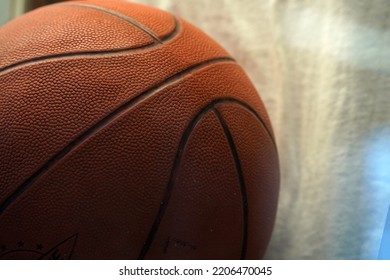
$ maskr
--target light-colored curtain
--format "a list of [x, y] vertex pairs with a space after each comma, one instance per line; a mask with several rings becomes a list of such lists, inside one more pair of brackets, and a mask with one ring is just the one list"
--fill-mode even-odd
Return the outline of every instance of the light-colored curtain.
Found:
[[277, 221], [266, 258], [279, 259], [377, 259], [390, 200], [390, 4], [385, 0], [326, 0], [321, 1], [297, 0], [215, 0], [172, 1], [168, 0], [139, 0], [138, 2], [162, 8], [186, 19], [204, 30], [229, 51], [246, 70], [259, 92], [268, 110], [274, 127], [280, 156], [282, 179]]
[[25, 1], [23, 0], [0, 0], [0, 27], [9, 21], [21, 15], [22, 15], [25, 10]]

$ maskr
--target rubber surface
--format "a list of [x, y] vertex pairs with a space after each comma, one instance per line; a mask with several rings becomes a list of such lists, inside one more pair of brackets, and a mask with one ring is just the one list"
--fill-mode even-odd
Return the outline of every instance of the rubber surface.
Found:
[[279, 184], [278, 158], [269, 118], [262, 102], [245, 73], [229, 54], [205, 34], [190, 24], [165, 12], [142, 5], [116, 1], [82, 1], [57, 4], [35, 10], [5, 25], [0, 31], [0, 129], [0, 259], [219, 259], [261, 258], [267, 247], [275, 218]]

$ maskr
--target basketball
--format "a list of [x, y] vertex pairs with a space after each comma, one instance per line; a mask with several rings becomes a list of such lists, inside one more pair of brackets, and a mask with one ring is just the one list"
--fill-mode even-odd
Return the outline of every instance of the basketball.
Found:
[[204, 33], [185, 20], [161, 10], [139, 4], [117, 1], [92, 0], [63, 2], [36, 9], [4, 25], [0, 32], [0, 259], [263, 259], [270, 239], [276, 215], [279, 187], [279, 165], [275, 139], [265, 106], [245, 72], [231, 55]]

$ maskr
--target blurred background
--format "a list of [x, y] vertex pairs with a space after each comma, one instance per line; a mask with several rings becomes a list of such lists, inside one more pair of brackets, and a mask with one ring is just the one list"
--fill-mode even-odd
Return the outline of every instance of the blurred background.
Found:
[[2, 25], [16, 17], [26, 12], [34, 9], [48, 4], [52, 4], [56, 2], [60, 2], [61, 1], [51, 0], [1, 0], [0, 3], [0, 25]]
[[[215, 1], [199, 0], [137, 0], [137, 2], [161, 8], [186, 19], [202, 29], [229, 51], [245, 69], [255, 85], [269, 112], [276, 136], [280, 158], [282, 179], [279, 205], [276, 224], [266, 258], [275, 259], [390, 259], [390, 216], [386, 227], [386, 221], [390, 199], [390, 7], [386, 0], [240, 0], [219, 0]], [[0, 5], [0, 25], [25, 12], [54, 1], [45, 1], [1, 0]], [[385, 227], [388, 233], [383, 235]]]

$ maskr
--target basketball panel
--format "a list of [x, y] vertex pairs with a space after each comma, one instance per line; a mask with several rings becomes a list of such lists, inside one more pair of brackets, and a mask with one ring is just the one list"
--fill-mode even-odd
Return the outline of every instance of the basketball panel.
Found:
[[212, 108], [200, 112], [190, 125], [183, 137], [172, 173], [167, 191], [168, 195], [161, 206], [161, 214], [156, 221], [158, 226], [150, 245], [150, 249], [145, 252], [145, 257], [151, 259], [240, 259], [243, 242], [243, 212], [239, 178], [229, 144], [220, 123]]

